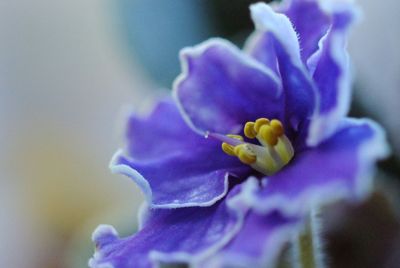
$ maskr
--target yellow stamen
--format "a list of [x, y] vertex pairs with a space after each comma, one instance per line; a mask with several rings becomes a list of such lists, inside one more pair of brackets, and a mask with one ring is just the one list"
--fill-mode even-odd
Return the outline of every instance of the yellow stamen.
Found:
[[260, 130], [261, 126], [268, 124], [269, 124], [270, 121], [266, 118], [259, 118], [261, 119], [257, 119], [255, 122], [254, 129], [256, 132], [257, 134]]
[[223, 151], [227, 154], [231, 156], [236, 156], [236, 155], [234, 151], [234, 147], [231, 145], [224, 142], [223, 144], [222, 142], [222, 147], [221, 145]]
[[270, 146], [274, 146], [278, 143], [278, 139], [274, 132], [274, 130], [271, 125], [263, 125], [260, 130], [259, 134], [261, 138], [267, 142]]
[[254, 128], [255, 124], [254, 122], [248, 122], [245, 124], [244, 131], [244, 135], [248, 138], [252, 139], [256, 137], [257, 133]]
[[244, 140], [242, 136], [241, 135], [237, 135], [229, 134], [225, 136], [242, 141]]
[[[234, 146], [233, 146], [229, 144], [224, 142], [223, 144], [222, 142], [222, 150], [227, 154], [232, 156], [236, 156], [236, 153], [234, 151]], [[244, 140], [242, 136], [238, 135], [228, 134], [227, 136], [230, 138], [236, 139], [242, 141]]]
[[269, 120], [266, 118], [261, 118], [253, 122], [247, 122], [243, 130], [245, 136], [250, 139], [258, 138], [256, 139], [262, 144], [260, 145], [244, 142], [243, 136], [237, 135], [227, 135], [227, 136], [241, 141], [239, 145], [232, 145], [227, 141], [222, 143], [222, 150], [229, 155], [238, 157], [241, 162], [250, 166], [260, 172], [266, 175], [271, 175], [277, 172], [293, 158], [294, 152], [293, 148], [289, 140], [284, 133], [284, 129], [282, 124], [278, 119]]
[[242, 162], [249, 165], [255, 163], [257, 158], [254, 152], [250, 149], [248, 145], [244, 143], [245, 144], [242, 144], [235, 146], [234, 151], [240, 160]]
[[282, 124], [279, 120], [273, 119], [270, 123], [271, 126], [275, 135], [278, 136], [278, 137], [283, 135], [284, 134], [284, 130]]

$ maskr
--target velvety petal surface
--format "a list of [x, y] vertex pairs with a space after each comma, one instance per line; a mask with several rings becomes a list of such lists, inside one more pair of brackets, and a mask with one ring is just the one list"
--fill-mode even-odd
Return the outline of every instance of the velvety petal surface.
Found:
[[202, 261], [222, 248], [232, 239], [241, 228], [247, 209], [244, 200], [258, 185], [253, 179], [233, 188], [226, 198], [209, 207], [200, 207], [173, 209], [158, 209], [150, 211], [143, 228], [133, 236], [125, 238], [119, 238], [115, 230], [109, 226], [99, 226], [93, 235], [93, 239], [96, 244], [96, 251], [94, 256], [89, 262], [89, 266], [93, 268], [111, 267], [120, 268], [147, 268], [159, 263], [188, 263], [194, 265]]
[[288, 17], [293, 25], [295, 30], [298, 35], [301, 49], [301, 57], [304, 63], [306, 63], [308, 59], [318, 48], [318, 43], [322, 37], [326, 34], [330, 26], [330, 18], [328, 14], [321, 9], [320, 0], [285, 0], [278, 9], [278, 12], [281, 12]]
[[308, 61], [308, 65], [318, 89], [320, 97], [320, 103], [318, 112], [312, 122], [308, 139], [308, 144], [313, 145], [317, 144], [333, 133], [337, 125], [340, 121], [348, 112], [350, 106], [351, 94], [351, 79], [349, 67], [349, 59], [346, 48], [348, 34], [350, 27], [358, 16], [357, 8], [350, 1], [325, 1], [323, 7], [331, 17], [331, 26], [328, 32], [321, 40], [319, 44], [319, 49], [312, 55]]
[[377, 160], [386, 156], [388, 152], [388, 147], [382, 130], [377, 124], [369, 120], [347, 119], [342, 121], [337, 132], [333, 136], [316, 147], [300, 153], [283, 169], [276, 174], [268, 178], [265, 187], [253, 202], [257, 210], [261, 211], [278, 210], [288, 215], [308, 213], [313, 205], [322, 203], [345, 197], [353, 201], [363, 198], [371, 189], [373, 168]]
[[264, 35], [264, 37], [258, 37], [260, 42], [257, 45], [255, 41], [250, 41], [251, 47], [245, 50], [256, 59], [262, 59], [266, 57], [262, 53], [269, 53], [272, 43], [277, 59], [278, 70], [282, 81], [284, 98], [285, 119], [284, 122], [291, 130], [296, 131], [307, 128], [308, 122], [313, 114], [316, 107], [317, 93], [315, 86], [301, 59], [300, 52], [300, 48], [297, 36], [289, 19], [285, 15], [275, 12], [267, 5], [263, 3], [260, 3], [250, 6], [251, 16], [256, 27], [256, 34]]
[[159, 103], [148, 117], [142, 118], [135, 116], [130, 117], [127, 128], [127, 149], [116, 153], [110, 165], [113, 172], [123, 174], [132, 178], [143, 191], [149, 204], [153, 207], [168, 207], [207, 206], [212, 204], [225, 195], [228, 189], [228, 175], [240, 177], [251, 170], [238, 160], [223, 153], [220, 147], [220, 142], [212, 139], [208, 139], [192, 131], [184, 122], [174, 102], [169, 99]]
[[270, 69], [278, 76], [279, 76], [278, 64], [273, 35], [271, 33], [262, 31], [254, 31], [248, 38], [244, 46], [244, 53], [248, 54], [266, 66]]
[[256, 268], [271, 267], [276, 267], [279, 255], [285, 244], [291, 240], [300, 228], [300, 220], [293, 218], [286, 218], [277, 212], [273, 212], [267, 215], [258, 214], [253, 212], [249, 212], [245, 219], [243, 226], [234, 239], [214, 256], [209, 259], [202, 267], [252, 267]]
[[243, 53], [233, 45], [221, 39], [211, 39], [193, 48], [186, 48], [181, 51], [181, 59], [183, 72], [174, 83], [174, 93], [187, 120], [196, 130], [203, 133], [207, 131], [225, 134], [239, 132], [247, 121], [253, 121], [261, 117], [265, 117], [282, 119], [284, 104], [280, 82], [272, 71]]

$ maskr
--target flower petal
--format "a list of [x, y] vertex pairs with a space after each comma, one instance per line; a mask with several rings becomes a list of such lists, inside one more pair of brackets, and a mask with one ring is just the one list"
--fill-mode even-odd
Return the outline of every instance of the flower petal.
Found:
[[[277, 58], [278, 69], [280, 74], [284, 90], [285, 100], [285, 122], [290, 125], [295, 132], [301, 127], [305, 128], [315, 109], [317, 98], [317, 92], [313, 82], [301, 60], [299, 43], [295, 32], [289, 19], [283, 14], [276, 13], [267, 5], [263, 3], [258, 3], [250, 6], [251, 16], [255, 24], [257, 30], [260, 34], [267, 35], [268, 42], [272, 42]], [[265, 57], [258, 54], [258, 51], [262, 52], [264, 48], [255, 46], [256, 50], [250, 51], [251, 55], [257, 59]], [[268, 47], [266, 51], [270, 51], [270, 43], [268, 43]], [[264, 43], [260, 43], [259, 46], [264, 46]]]
[[195, 133], [185, 124], [172, 100], [166, 100], [159, 103], [152, 113], [146, 118], [140, 118], [133, 116], [129, 119], [127, 133], [127, 149], [116, 153], [110, 165], [111, 171], [129, 176], [135, 181], [145, 194], [147, 200], [152, 207], [165, 207], [170, 208], [194, 206], [207, 206], [214, 203], [225, 195], [228, 189], [228, 179], [229, 175], [240, 177], [249, 172], [250, 168], [240, 163], [240, 161], [223, 153], [220, 147], [220, 142], [212, 139], [208, 139]]
[[255, 31], [250, 35], [246, 41], [243, 49], [245, 53], [251, 56], [272, 70], [275, 74], [279, 76], [278, 63], [274, 45], [274, 39], [271, 33], [262, 31]]
[[300, 153], [282, 170], [275, 175], [267, 179], [266, 185], [259, 195], [252, 202], [256, 209], [264, 212], [277, 209], [286, 215], [291, 215], [309, 212], [312, 205], [331, 201], [340, 198], [347, 198], [356, 201], [366, 196], [371, 187], [373, 168], [376, 161], [388, 155], [388, 147], [382, 129], [374, 122], [364, 119], [347, 119], [342, 121], [337, 132], [333, 136], [316, 147]]
[[223, 134], [239, 132], [247, 121], [253, 121], [261, 117], [269, 117], [282, 119], [283, 109], [283, 99], [281, 93], [281, 86], [278, 79], [269, 69], [248, 57], [232, 44], [221, 39], [211, 39], [195, 47], [183, 49], [180, 54], [183, 72], [174, 83], [174, 93], [188, 122], [193, 128], [202, 133], [209, 131]]
[[152, 210], [146, 220], [145, 226], [137, 233], [131, 237], [119, 238], [115, 230], [109, 226], [99, 226], [93, 235], [93, 240], [96, 244], [96, 252], [88, 265], [93, 268], [107, 267], [124, 268], [136, 267], [141, 268], [153, 267], [157, 263], [187, 263], [193, 265], [207, 258], [226, 245], [236, 234], [242, 226], [244, 217], [248, 209], [243, 201], [258, 185], [254, 179], [233, 188], [226, 198], [209, 207], [202, 207], [171, 209], [160, 209]]
[[332, 1], [325, 1], [324, 9], [331, 15], [332, 24], [330, 29], [326, 35], [321, 39], [318, 50], [312, 55], [308, 61], [309, 68], [313, 75], [313, 78], [318, 88], [320, 97], [320, 104], [318, 112], [313, 120], [310, 129], [310, 133], [307, 142], [310, 145], [315, 145], [327, 138], [334, 132], [337, 125], [344, 116], [348, 113], [351, 97], [351, 79], [349, 67], [349, 61], [346, 46], [348, 33], [351, 26], [357, 17], [358, 11], [350, 1]]
[[330, 19], [327, 13], [324, 12], [321, 8], [319, 0], [290, 0], [285, 2], [280, 7], [279, 11], [286, 15], [292, 23], [297, 34], [298, 33], [301, 50], [301, 57], [304, 63], [306, 63], [308, 58], [318, 49], [318, 42], [326, 33], [330, 25]]
[[299, 230], [300, 226], [300, 220], [293, 218], [287, 218], [276, 212], [265, 215], [249, 212], [246, 217], [242, 228], [231, 242], [207, 261], [204, 267], [276, 267], [279, 256], [285, 244], [290, 241]]
[[[288, 17], [283, 14], [280, 14], [272, 10], [270, 6], [264, 3], [258, 3], [250, 6], [251, 16], [254, 23], [257, 31], [261, 34], [269, 34], [273, 38], [277, 39], [277, 43], [282, 46], [284, 51], [292, 62], [296, 65], [301, 65], [300, 48], [298, 39], [297, 34], [294, 29]], [[251, 53], [252, 56], [258, 59], [258, 55]], [[268, 53], [269, 50], [262, 52], [262, 50], [258, 50], [263, 53]]]
[[140, 116], [136, 114], [132, 114], [129, 116], [126, 128], [126, 150], [131, 158], [145, 160], [151, 160], [167, 155], [176, 154], [176, 151], [188, 152], [193, 148], [192, 139], [204, 141], [204, 138], [193, 132], [184, 122], [181, 115], [172, 98], [168, 97], [159, 101], [148, 116]]
[[[330, 25], [330, 17], [321, 8], [318, 0], [287, 0], [275, 7], [277, 12], [286, 15], [289, 20], [293, 24], [294, 30], [298, 37], [301, 57], [303, 63], [306, 63], [308, 58], [318, 49], [318, 42], [326, 33]], [[256, 31], [250, 36], [245, 45], [245, 49], [249, 54], [254, 56], [258, 60], [277, 72], [277, 64], [276, 55], [270, 32], [260, 31]], [[294, 41], [294, 37], [291, 33], [292, 37]]]

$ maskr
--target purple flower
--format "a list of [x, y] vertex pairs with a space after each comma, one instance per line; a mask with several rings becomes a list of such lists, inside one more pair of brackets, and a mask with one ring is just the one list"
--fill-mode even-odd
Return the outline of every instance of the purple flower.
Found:
[[111, 226], [100, 226], [92, 236], [98, 250], [88, 264], [92, 267], [151, 267], [160, 263], [185, 263], [198, 267], [225, 267], [233, 264], [249, 267], [263, 267], [274, 264], [283, 245], [293, 234], [314, 205], [329, 202], [341, 197], [356, 202], [367, 195], [371, 187], [371, 172], [377, 159], [384, 157], [388, 151], [383, 131], [371, 120], [345, 118], [349, 108], [351, 91], [347, 54], [345, 49], [347, 34], [357, 15], [356, 10], [350, 1], [335, 1], [293, 0], [284, 2], [273, 11], [269, 6], [260, 3], [251, 6], [251, 15], [256, 27], [242, 51], [225, 40], [211, 39], [195, 47], [183, 49], [181, 55], [183, 71], [174, 83], [173, 98], [161, 101], [146, 119], [132, 114], [127, 123], [127, 147], [115, 155], [111, 164], [112, 171], [129, 176], [140, 186], [146, 197], [147, 204], [140, 216], [140, 232], [122, 240]]

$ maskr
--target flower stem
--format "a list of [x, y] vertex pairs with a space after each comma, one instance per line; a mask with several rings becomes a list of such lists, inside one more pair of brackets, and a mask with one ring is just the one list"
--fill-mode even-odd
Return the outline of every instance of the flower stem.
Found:
[[295, 267], [304, 268], [319, 268], [324, 267], [323, 262], [321, 242], [320, 240], [321, 238], [321, 226], [320, 219], [318, 213], [318, 209], [313, 209], [310, 214], [309, 221], [307, 222], [303, 232], [300, 232], [294, 242], [294, 247]]

